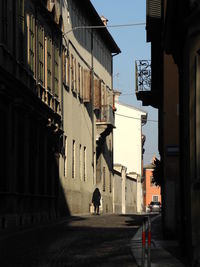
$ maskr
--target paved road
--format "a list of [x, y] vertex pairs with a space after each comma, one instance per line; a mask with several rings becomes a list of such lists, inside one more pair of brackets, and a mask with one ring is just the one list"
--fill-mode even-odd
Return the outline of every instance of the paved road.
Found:
[[142, 216], [132, 215], [102, 215], [100, 216], [92, 216], [74, 217], [64, 221], [30, 230], [23, 231], [19, 231], [12, 235], [5, 237], [0, 237], [0, 266], [5, 267], [69, 267], [73, 266], [80, 267], [118, 266], [123, 267], [137, 267], [131, 251], [131, 240], [137, 230], [140, 226], [142, 221]]

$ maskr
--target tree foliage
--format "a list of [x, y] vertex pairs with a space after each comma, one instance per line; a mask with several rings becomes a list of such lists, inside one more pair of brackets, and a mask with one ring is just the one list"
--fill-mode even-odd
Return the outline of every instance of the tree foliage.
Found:
[[155, 167], [154, 168], [153, 173], [153, 177], [152, 182], [157, 186], [162, 186], [163, 180], [163, 171], [162, 162], [156, 158], [155, 158], [153, 163]]

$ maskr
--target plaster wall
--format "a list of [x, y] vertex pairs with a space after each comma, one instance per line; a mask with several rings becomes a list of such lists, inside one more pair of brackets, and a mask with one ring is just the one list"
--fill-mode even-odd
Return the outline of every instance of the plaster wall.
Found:
[[127, 173], [131, 172], [135, 172], [141, 176], [142, 169], [141, 171], [142, 162], [142, 150], [141, 137], [142, 133], [141, 118], [142, 115], [146, 115], [146, 113], [142, 111], [131, 106], [128, 106], [124, 104], [117, 102], [116, 107], [117, 110], [115, 116], [115, 121], [116, 129], [114, 129], [114, 162], [115, 164], [119, 163], [127, 167]]

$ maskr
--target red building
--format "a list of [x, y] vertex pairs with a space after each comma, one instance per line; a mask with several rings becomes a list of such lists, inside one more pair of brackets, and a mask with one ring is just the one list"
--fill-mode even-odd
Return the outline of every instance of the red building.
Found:
[[154, 166], [153, 164], [149, 164], [149, 165], [144, 166], [144, 180], [143, 185], [144, 199], [143, 204], [144, 202], [144, 209], [146, 212], [148, 205], [149, 205], [151, 201], [157, 201], [161, 202], [161, 190], [160, 186], [157, 186], [153, 183], [152, 182]]

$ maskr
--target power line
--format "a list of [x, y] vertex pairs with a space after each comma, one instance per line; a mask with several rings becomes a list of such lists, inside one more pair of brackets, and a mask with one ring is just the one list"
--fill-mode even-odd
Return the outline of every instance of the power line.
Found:
[[107, 28], [116, 28], [114, 27], [119, 28], [126, 27], [139, 26], [146, 25], [146, 23], [144, 22], [141, 22], [137, 23], [124, 24], [108, 25], [94, 25], [88, 26], [90, 25], [86, 26], [76, 26], [72, 28], [68, 31], [64, 33], [63, 32], [63, 36], [68, 34], [69, 33], [75, 31], [73, 30], [82, 29], [92, 29]]
[[[134, 117], [121, 114], [117, 113], [114, 114], [122, 117], [124, 117], [132, 119], [140, 120], [142, 119]], [[152, 122], [156, 122], [157, 124], [158, 120], [153, 120], [147, 119], [147, 121]]]
[[136, 94], [133, 93], [124, 93], [126, 94], [122, 93], [121, 96], [134, 95]]

